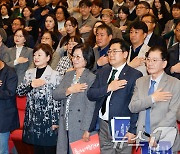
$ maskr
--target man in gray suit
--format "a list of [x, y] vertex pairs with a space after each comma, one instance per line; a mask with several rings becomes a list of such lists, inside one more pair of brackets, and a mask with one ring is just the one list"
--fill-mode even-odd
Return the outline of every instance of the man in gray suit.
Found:
[[[173, 152], [177, 152], [179, 147], [179, 135], [177, 127], [176, 118], [176, 114], [178, 107], [180, 103], [180, 81], [177, 79], [168, 75], [164, 71], [165, 66], [166, 68], [167, 62], [167, 53], [162, 47], [158, 46], [154, 46], [147, 52], [146, 56], [146, 60], [147, 70], [150, 75], [139, 78], [136, 82], [135, 90], [133, 96], [129, 105], [129, 108], [132, 113], [139, 113], [139, 117], [137, 123], [137, 133], [141, 132], [141, 137], [147, 141], [151, 147], [157, 147], [157, 144], [161, 141], [170, 141], [172, 148]], [[174, 135], [175, 142], [174, 140], [166, 140], [169, 133], [172, 137]], [[162, 127], [162, 131], [154, 131]], [[169, 131], [166, 130], [173, 130]]]

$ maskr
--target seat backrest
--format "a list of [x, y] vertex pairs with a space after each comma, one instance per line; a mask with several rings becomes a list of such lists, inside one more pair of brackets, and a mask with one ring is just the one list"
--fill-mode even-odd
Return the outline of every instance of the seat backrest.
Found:
[[20, 128], [18, 129], [23, 129], [23, 126], [25, 114], [26, 102], [26, 96], [22, 97], [17, 96], [16, 99], [17, 106], [19, 117], [20, 124]]

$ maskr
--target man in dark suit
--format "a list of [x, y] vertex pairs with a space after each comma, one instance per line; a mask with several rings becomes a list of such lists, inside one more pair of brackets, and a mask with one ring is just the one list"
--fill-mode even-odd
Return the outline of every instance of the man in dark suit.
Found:
[[168, 66], [166, 70], [166, 73], [179, 79], [180, 79], [180, 21], [179, 21], [176, 26], [175, 29], [175, 35], [177, 42], [178, 43], [176, 43], [171, 47], [168, 49], [169, 57]]
[[3, 154], [7, 154], [8, 152], [8, 141], [10, 133], [10, 132], [19, 127], [19, 121], [17, 109], [16, 104], [16, 89], [18, 80], [15, 71], [0, 60], [0, 153]]
[[150, 14], [145, 14], [147, 15], [142, 16], [141, 22], [142, 21], [146, 24], [148, 28], [148, 32], [146, 37], [144, 41], [144, 43], [150, 47], [157, 45], [162, 46], [165, 48], [167, 48], [165, 40], [160, 36], [154, 33], [154, 31], [156, 27], [157, 23], [156, 18], [154, 15]]
[[[131, 139], [135, 137], [136, 129], [136, 123], [138, 116], [137, 114], [132, 114], [128, 108], [133, 92], [136, 79], [142, 76], [142, 73], [132, 68], [126, 64], [126, 60], [128, 55], [129, 48], [123, 40], [119, 39], [114, 39], [110, 41], [110, 47], [108, 51], [108, 57], [110, 65], [107, 65], [97, 71], [97, 75], [95, 81], [89, 90], [87, 94], [89, 99], [93, 101], [96, 101], [96, 105], [92, 122], [89, 131], [93, 131], [95, 127], [99, 114], [100, 120], [100, 141], [101, 153], [104, 154], [125, 153], [131, 153], [131, 147], [125, 143], [122, 148], [115, 147], [112, 141], [112, 137], [110, 127], [110, 122], [113, 117], [129, 117], [131, 118], [130, 122], [130, 126], [128, 131], [125, 136], [128, 138], [128, 142], [131, 143]], [[114, 75], [114, 80], [112, 79]]]

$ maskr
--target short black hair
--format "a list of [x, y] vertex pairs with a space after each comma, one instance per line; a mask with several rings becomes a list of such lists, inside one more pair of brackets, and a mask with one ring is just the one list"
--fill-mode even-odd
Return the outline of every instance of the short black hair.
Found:
[[101, 8], [103, 7], [102, 0], [93, 0], [92, 2], [92, 6], [93, 5], [97, 6]]
[[109, 37], [109, 35], [112, 35], [112, 28], [108, 26], [108, 25], [104, 23], [104, 24], [98, 26], [96, 30], [97, 33], [98, 29], [105, 29]]
[[81, 6], [85, 5], [89, 7], [93, 6], [92, 5], [92, 2], [89, 0], [81, 0], [79, 3], [79, 7], [83, 7]]
[[172, 15], [172, 10], [173, 8], [180, 9], [180, 3], [176, 3], [172, 5], [171, 8], [171, 13]]
[[57, 10], [61, 8], [64, 14], [65, 20], [70, 17], [69, 11], [68, 13], [66, 6], [65, 8], [65, 6], [58, 6], [57, 8], [56, 6], [55, 12], [56, 14]]
[[84, 60], [85, 58], [86, 64], [85, 68], [86, 68], [90, 70], [92, 69], [94, 65], [95, 59], [94, 51], [92, 47], [89, 47], [91, 46], [86, 43], [82, 43], [84, 44], [77, 44], [77, 45], [73, 47], [72, 52], [72, 56], [74, 52], [76, 49], [81, 49]]
[[175, 25], [175, 29], [180, 23], [180, 19], [178, 19]]
[[131, 14], [129, 12], [129, 8], [123, 5], [118, 9], [118, 12], [119, 14], [122, 9], [122, 12], [126, 14], [127, 15]]
[[149, 3], [145, 1], [140, 1], [137, 5], [141, 4], [145, 6], [146, 9], [150, 9], [151, 8]]
[[151, 17], [151, 22], [155, 23], [156, 25], [157, 21], [157, 20], [156, 16], [150, 13], [143, 15], [141, 19], [141, 20], [145, 17]]
[[15, 37], [15, 35], [18, 31], [22, 31], [23, 37], [24, 37], [26, 41], [24, 42], [24, 46], [29, 46], [30, 41], [29, 34], [24, 28], [20, 28], [16, 30], [14, 34]]
[[46, 56], [50, 56], [50, 61], [49, 59], [48, 64], [50, 64], [52, 59], [53, 54], [53, 50], [49, 44], [39, 43], [41, 44], [36, 45], [33, 50], [33, 54], [37, 51], [41, 49], [45, 52]]
[[13, 24], [14, 20], [19, 20], [19, 21], [22, 27], [23, 25], [25, 28], [25, 20], [24, 19], [20, 17], [17, 17], [13, 19], [12, 22]]
[[127, 42], [123, 40], [118, 38], [115, 38], [111, 40], [109, 44], [109, 47], [113, 44], [117, 43], [121, 45], [120, 46], [123, 52], [127, 51], [128, 53], [130, 48]]
[[167, 49], [161, 46], [155, 46], [151, 47], [148, 51], [147, 53], [146, 51], [145, 57], [147, 58], [151, 52], [158, 51], [156, 50], [160, 51], [162, 60], [164, 61], [168, 61], [168, 54]]
[[136, 22], [132, 22], [130, 26], [130, 31], [131, 29], [131, 28], [138, 29], [144, 30], [143, 31], [144, 33], [148, 33], [148, 28], [146, 24], [144, 22], [140, 21], [134, 21]]

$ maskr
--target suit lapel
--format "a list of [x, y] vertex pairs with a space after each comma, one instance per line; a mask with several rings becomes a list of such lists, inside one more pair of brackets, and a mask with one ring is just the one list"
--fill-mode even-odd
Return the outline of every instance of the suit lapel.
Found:
[[16, 47], [13, 47], [11, 51], [13, 52], [10, 52], [10, 54], [13, 60], [16, 59], [16, 49], [17, 51]]
[[127, 70], [128, 72], [129, 66], [126, 64], [119, 75], [119, 77], [118, 78], [122, 80], [123, 78], [124, 80], [124, 75], [125, 77]]
[[164, 71], [164, 73], [161, 80], [160, 81], [157, 89], [163, 88], [162, 89], [166, 86], [168, 80], [167, 79], [167, 75]]
[[23, 46], [21, 53], [20, 52], [20, 57], [24, 57], [24, 56], [26, 52], [26, 48], [24, 47]]

